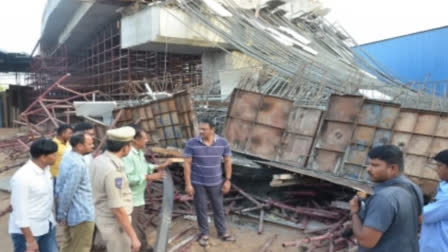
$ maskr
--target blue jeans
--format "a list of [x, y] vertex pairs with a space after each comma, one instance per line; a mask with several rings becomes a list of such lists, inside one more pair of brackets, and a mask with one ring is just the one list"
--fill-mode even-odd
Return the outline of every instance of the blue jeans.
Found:
[[221, 191], [221, 185], [213, 186], [209, 186], [193, 185], [195, 193], [194, 194], [194, 202], [197, 218], [198, 224], [200, 231], [201, 235], [209, 235], [208, 216], [208, 200], [210, 200], [213, 211], [214, 224], [217, 230], [218, 236], [222, 236], [226, 234], [225, 217], [225, 213], [223, 203], [223, 195]]
[[[58, 248], [56, 238], [56, 227], [51, 224], [50, 225], [50, 231], [46, 234], [36, 237], [35, 238], [36, 242], [38, 243], [39, 249], [40, 252], [58, 252]], [[13, 243], [14, 248], [14, 252], [25, 252], [26, 250], [26, 242], [25, 237], [23, 234], [19, 234], [15, 233], [17, 234], [11, 234], [11, 236]]]

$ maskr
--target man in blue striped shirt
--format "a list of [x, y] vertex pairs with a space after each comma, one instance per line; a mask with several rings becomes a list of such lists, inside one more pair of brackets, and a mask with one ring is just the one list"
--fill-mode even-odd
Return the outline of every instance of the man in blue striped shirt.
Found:
[[[207, 208], [208, 199], [210, 199], [214, 215], [214, 222], [219, 237], [224, 241], [233, 241], [236, 239], [226, 232], [223, 202], [223, 194], [229, 193], [231, 185], [232, 165], [230, 148], [226, 139], [215, 134], [215, 124], [210, 120], [202, 120], [200, 123], [200, 136], [189, 140], [186, 145], [184, 152], [185, 161], [184, 170], [186, 189], [187, 194], [194, 197], [194, 201], [198, 223], [201, 235], [199, 240], [200, 246], [205, 246], [208, 244], [209, 234]], [[221, 162], [224, 157], [225, 177], [224, 182], [222, 171]]]
[[94, 208], [92, 194], [92, 188], [89, 176], [88, 168], [83, 156], [93, 151], [93, 139], [91, 135], [84, 133], [76, 133], [70, 140], [72, 150], [64, 154], [59, 169], [59, 175], [56, 184], [56, 194], [57, 200], [56, 215], [56, 219], [63, 227], [64, 240], [61, 246], [61, 252], [89, 252], [91, 248], [94, 226]]

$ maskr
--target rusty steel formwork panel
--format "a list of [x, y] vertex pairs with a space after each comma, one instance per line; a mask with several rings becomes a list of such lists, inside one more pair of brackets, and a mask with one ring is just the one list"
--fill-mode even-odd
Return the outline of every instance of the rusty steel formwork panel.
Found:
[[[374, 147], [386, 144], [392, 144], [402, 148], [405, 158], [405, 174], [415, 181], [427, 195], [432, 194], [437, 186], [438, 178], [431, 158], [440, 151], [448, 147], [448, 114], [435, 112], [401, 108], [398, 104], [389, 103], [348, 96], [341, 96], [333, 95], [330, 99], [328, 111], [316, 141], [316, 145], [312, 155], [311, 168], [318, 171], [331, 173], [336, 176], [361, 182], [370, 183], [366, 169], [368, 160], [367, 153]], [[349, 109], [343, 113], [339, 111]]]
[[316, 145], [312, 156], [312, 160], [310, 168], [319, 172], [329, 172], [335, 175], [337, 174], [344, 159], [344, 154], [351, 142], [355, 127], [356, 122], [357, 122], [364, 99], [358, 96], [340, 96], [332, 95], [329, 102], [326, 115], [316, 141]]
[[253, 92], [239, 89], [235, 89], [233, 93], [225, 128], [224, 134], [228, 140], [232, 150], [264, 159], [305, 167], [312, 148], [317, 130], [319, 126], [323, 111], [315, 108], [295, 106], [291, 100], [281, 98], [272, 96], [267, 96]]
[[175, 94], [171, 97], [158, 100], [145, 104], [136, 106], [123, 108], [119, 110], [114, 110], [114, 115], [118, 114], [120, 110], [124, 110], [117, 122], [117, 126], [123, 126], [131, 124], [137, 124], [149, 134], [151, 140], [149, 144], [157, 144], [164, 147], [168, 146], [183, 147], [188, 139], [198, 135], [198, 128], [196, 116], [190, 94], [187, 90]]
[[224, 133], [229, 140], [232, 150], [277, 162], [268, 162], [275, 167], [284, 167], [289, 164], [288, 170], [309, 175], [357, 188], [362, 184], [368, 187], [370, 181], [366, 169], [368, 162], [368, 152], [374, 147], [387, 144], [393, 144], [401, 148], [405, 156], [405, 173], [421, 187], [426, 195], [431, 195], [438, 183], [438, 178], [431, 158], [440, 151], [448, 147], [448, 113], [440, 113], [402, 108], [397, 104], [366, 99], [360, 96], [349, 96], [331, 95], [328, 108], [324, 119], [320, 110], [297, 106], [287, 100], [242, 90], [234, 90]]
[[351, 179], [355, 179], [361, 181], [368, 181], [368, 175], [366, 171], [367, 161], [367, 155], [371, 148], [382, 145], [390, 144], [393, 134], [393, 130], [392, 129], [397, 119], [400, 112], [400, 106], [397, 104], [368, 100], [364, 100], [356, 122], [354, 122], [354, 131], [350, 145], [346, 151], [344, 161], [337, 175]]
[[230, 111], [230, 117], [247, 121], [251, 122], [255, 121], [258, 111], [261, 102], [263, 98], [262, 94], [255, 93], [251, 92], [246, 92], [235, 90], [233, 94]]
[[438, 177], [436, 170], [435, 163], [431, 160], [436, 154], [442, 150], [447, 149], [448, 145], [448, 135], [445, 133], [448, 132], [448, 113], [438, 113], [431, 111], [427, 111], [411, 109], [402, 109], [399, 118], [395, 127], [396, 132], [392, 140], [393, 143], [399, 145], [403, 150], [405, 154], [405, 173], [413, 179], [416, 183], [420, 185], [425, 192], [429, 192], [434, 191], [437, 185]]

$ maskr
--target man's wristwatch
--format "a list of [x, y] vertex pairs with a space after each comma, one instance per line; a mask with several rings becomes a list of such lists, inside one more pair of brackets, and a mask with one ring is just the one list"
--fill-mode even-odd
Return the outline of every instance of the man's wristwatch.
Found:
[[232, 178], [225, 178], [225, 181], [229, 181], [230, 183], [231, 179]]

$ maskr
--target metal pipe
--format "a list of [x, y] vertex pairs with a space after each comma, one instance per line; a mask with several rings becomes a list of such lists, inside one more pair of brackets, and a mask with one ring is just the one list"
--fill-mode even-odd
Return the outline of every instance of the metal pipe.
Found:
[[168, 240], [168, 244], [172, 243], [175, 240], [179, 238], [189, 232], [189, 231], [194, 229], [194, 227], [192, 226], [190, 226], [186, 228], [179, 233], [175, 235]]
[[[184, 246], [198, 239], [199, 238], [199, 234], [195, 234], [193, 235], [192, 235], [187, 238], [169, 250], [167, 251], [170, 252], [176, 252]], [[155, 250], [158, 252], [160, 250]], [[161, 252], [166, 252], [164, 251], [160, 251]]]
[[262, 204], [264, 205], [252, 207], [243, 209], [239, 212], [243, 213], [248, 212], [256, 210], [259, 210], [267, 206], [268, 205]]
[[339, 213], [337, 213], [325, 210], [303, 207], [295, 207], [284, 204], [280, 202], [278, 202], [271, 200], [265, 200], [266, 204], [267, 204], [280, 208], [287, 210], [293, 211], [297, 213], [310, 216], [327, 218], [332, 219], [338, 219], [341, 217]]
[[174, 186], [171, 173], [169, 169], [164, 169], [165, 174], [163, 182], [163, 199], [162, 210], [160, 213], [160, 222], [158, 227], [157, 236], [156, 242], [154, 247], [154, 251], [159, 252], [165, 252], [167, 249], [168, 240], [169, 232], [169, 228], [171, 223], [174, 198]]
[[258, 234], [261, 235], [263, 233], [264, 229], [263, 222], [264, 224], [264, 215], [265, 211], [262, 209], [260, 212], [259, 222], [258, 229]]
[[242, 195], [255, 204], [259, 207], [262, 207], [262, 204], [253, 197], [245, 192], [240, 188], [237, 186], [233, 184], [232, 183], [232, 187], [236, 190]]
[[260, 250], [259, 252], [268, 252], [269, 250], [269, 248], [278, 237], [278, 234], [276, 234], [266, 242]]
[[25, 114], [37, 103], [51, 91], [55, 86], [59, 85], [59, 84], [70, 76], [70, 73], [68, 73], [66, 74], [60, 78], [53, 84], [42, 93], [35, 101], [31, 103], [26, 110], [22, 113], [20, 114]]

